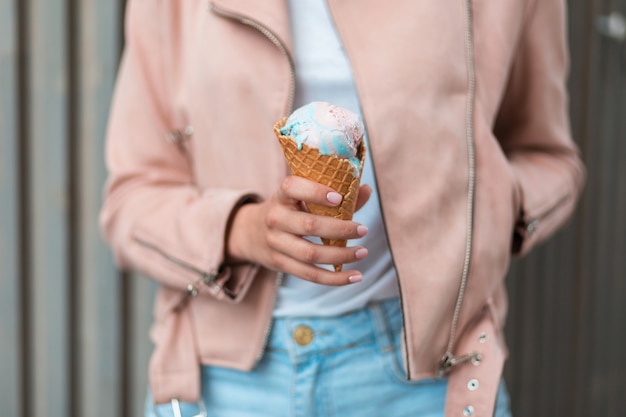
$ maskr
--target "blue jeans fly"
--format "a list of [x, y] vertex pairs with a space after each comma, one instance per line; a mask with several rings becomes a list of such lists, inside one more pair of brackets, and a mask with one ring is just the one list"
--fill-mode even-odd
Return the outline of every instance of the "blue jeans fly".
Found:
[[[183, 417], [192, 416], [229, 417], [442, 417], [447, 386], [447, 378], [435, 378], [416, 381], [406, 381], [401, 344], [402, 317], [399, 300], [395, 299], [371, 305], [361, 310], [337, 317], [278, 318], [274, 321], [266, 350], [261, 360], [251, 373], [217, 367], [202, 366], [202, 401], [197, 404], [180, 404], [180, 412], [170, 404], [154, 407], [149, 394], [146, 404], [146, 417]], [[508, 394], [502, 382], [499, 390], [495, 417], [510, 417]]]

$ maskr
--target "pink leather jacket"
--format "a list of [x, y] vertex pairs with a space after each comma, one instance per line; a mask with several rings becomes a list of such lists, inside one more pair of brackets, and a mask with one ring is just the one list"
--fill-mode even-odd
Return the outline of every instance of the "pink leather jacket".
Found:
[[[491, 415], [506, 353], [502, 332], [507, 306], [504, 281], [511, 254], [522, 254], [552, 234], [571, 216], [585, 175], [569, 130], [566, 85], [567, 66], [564, 0], [443, 0], [431, 2], [400, 0], [389, 2], [328, 0], [332, 16], [351, 63], [369, 137], [388, 238], [401, 289], [408, 379], [449, 374], [446, 416]], [[155, 304], [152, 337], [156, 345], [150, 364], [150, 383], [157, 403], [176, 398], [193, 402], [199, 395], [199, 363], [250, 370], [261, 356], [268, 333], [279, 274], [256, 265], [225, 265], [224, 244], [230, 218], [240, 204], [270, 197], [287, 172], [272, 125], [292, 110], [295, 70], [285, 1], [219, 0], [131, 0], [128, 8], [125, 49], [112, 109], [106, 151], [109, 176], [101, 219], [102, 228], [120, 266], [139, 270], [162, 283]], [[479, 380], [478, 389], [468, 389], [469, 379]]]

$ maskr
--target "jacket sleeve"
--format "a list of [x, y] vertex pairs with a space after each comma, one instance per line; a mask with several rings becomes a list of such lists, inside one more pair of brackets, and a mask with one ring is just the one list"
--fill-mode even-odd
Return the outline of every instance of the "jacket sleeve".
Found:
[[173, 126], [171, 91], [174, 83], [171, 63], [175, 61], [174, 48], [169, 47], [172, 41], [173, 18], [162, 10], [162, 2], [157, 0], [132, 1], [128, 5], [126, 17], [126, 42], [113, 99], [106, 141], [106, 160], [108, 175], [100, 221], [102, 233], [112, 248], [117, 264], [123, 268], [132, 268], [152, 277], [166, 285], [186, 291], [191, 295], [207, 293], [222, 299], [237, 301], [243, 297], [257, 268], [251, 264], [233, 267], [224, 266], [225, 235], [233, 212], [242, 204], [257, 197], [249, 191], [226, 189], [200, 189], [195, 185], [187, 155], [165, 138]]
[[520, 207], [513, 238], [513, 254], [523, 255], [538, 243], [544, 241], [566, 222], [573, 212], [585, 178], [585, 173], [578, 150], [571, 137], [568, 112], [567, 81], [569, 61], [566, 36], [565, 0], [530, 0], [527, 18], [517, 48], [508, 85], [495, 126], [495, 133], [509, 160], [519, 188]]

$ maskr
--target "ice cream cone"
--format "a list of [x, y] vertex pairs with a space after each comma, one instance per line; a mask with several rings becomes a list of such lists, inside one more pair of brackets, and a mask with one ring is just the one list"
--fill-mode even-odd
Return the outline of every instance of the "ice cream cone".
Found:
[[[306, 204], [309, 211], [314, 214], [328, 216], [344, 220], [351, 220], [355, 210], [360, 182], [360, 175], [364, 163], [366, 150], [364, 144], [360, 144], [357, 152], [360, 162], [359, 176], [355, 176], [355, 167], [346, 159], [340, 158], [334, 155], [323, 155], [316, 149], [303, 144], [302, 149], [298, 149], [295, 141], [281, 134], [280, 130], [286, 121], [286, 117], [274, 126], [274, 130], [282, 148], [289, 167], [294, 175], [306, 178], [330, 187], [343, 196], [342, 202], [339, 206], [331, 207], [310, 204]], [[347, 240], [335, 240], [322, 238], [323, 245], [343, 247], [347, 244]], [[334, 265], [335, 271], [341, 271], [342, 264]]]

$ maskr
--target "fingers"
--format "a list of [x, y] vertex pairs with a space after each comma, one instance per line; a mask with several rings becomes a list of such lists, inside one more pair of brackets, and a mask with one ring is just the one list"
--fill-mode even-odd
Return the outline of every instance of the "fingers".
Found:
[[[283, 229], [296, 234], [318, 236], [330, 239], [350, 239], [363, 237], [367, 230], [364, 226], [358, 229], [359, 225], [355, 223], [350, 224], [344, 223], [340, 220], [325, 217], [324, 219], [297, 215], [290, 217], [288, 222], [284, 218], [290, 214], [276, 210], [269, 214], [269, 227], [277, 227], [279, 223], [289, 223], [289, 228]], [[331, 188], [307, 179], [295, 176], [291, 176], [284, 179], [276, 195], [279, 202], [288, 207], [293, 211], [308, 212], [303, 202], [312, 203], [324, 206], [338, 206], [342, 200], [342, 196]], [[369, 199], [372, 193], [372, 189], [368, 184], [360, 187], [356, 205], [356, 210], [360, 209]]]
[[336, 240], [346, 240], [359, 238], [367, 235], [367, 227], [351, 221], [336, 219], [331, 217], [316, 215], [300, 211], [288, 210], [277, 208], [268, 212], [266, 219], [266, 226], [271, 229], [276, 229], [299, 236], [313, 236]]
[[336, 272], [322, 268], [318, 265], [347, 264], [361, 260], [368, 256], [368, 250], [362, 246], [352, 247], [340, 247], [321, 245], [289, 233], [276, 232], [268, 234], [267, 245], [272, 248], [272, 268], [318, 284], [337, 286], [360, 282], [362, 278], [361, 272], [354, 270], [347, 270], [340, 272]]
[[289, 204], [296, 205], [298, 201], [303, 201], [308, 203], [312, 203], [324, 206], [336, 206], [340, 204], [342, 200], [342, 196], [331, 188], [326, 186], [304, 178], [296, 176], [288, 176], [283, 180], [279, 189], [276, 195], [279, 201], [284, 204]]
[[[264, 237], [256, 246], [256, 253], [251, 257], [269, 268], [287, 273], [315, 283], [326, 285], [345, 285], [362, 281], [362, 276], [359, 271], [351, 270], [337, 272], [318, 266], [321, 265], [348, 264], [365, 258], [368, 253], [364, 247], [339, 247], [320, 245], [307, 240], [302, 236], [311, 236], [337, 240], [346, 240], [359, 238], [367, 235], [367, 227], [352, 221], [336, 219], [332, 217], [316, 215], [303, 210], [303, 202], [330, 207], [340, 205], [343, 196], [326, 186], [297, 176], [291, 176], [284, 179], [275, 195], [262, 206], [266, 208], [262, 227], [258, 228]], [[362, 186], [356, 203], [359, 209], [367, 201], [372, 191], [370, 186]]]
[[280, 252], [275, 252], [273, 259], [276, 269], [298, 277], [307, 281], [319, 284], [333, 286], [339, 286], [362, 282], [362, 275], [359, 271], [353, 270], [349, 270], [340, 272], [336, 272], [324, 269], [312, 264], [301, 262], [294, 258]]
[[290, 257], [298, 261], [310, 264], [326, 264], [328, 265], [352, 263], [364, 259], [368, 254], [367, 249], [361, 246], [351, 247], [342, 247], [328, 246], [312, 242], [300, 237], [286, 233], [284, 234], [276, 234], [270, 237], [268, 242], [273, 249]]
[[[272, 205], [268, 211], [265, 220], [267, 228], [278, 230], [300, 236], [315, 236], [330, 239], [343, 240], [354, 239], [362, 237], [367, 233], [367, 227], [351, 221], [341, 220], [326, 216], [313, 215], [303, 210], [301, 203], [303, 201], [325, 206], [334, 206], [340, 204], [342, 196], [328, 187], [300, 177], [290, 176], [284, 180], [275, 196], [279, 204]], [[364, 185], [361, 198], [362, 204], [368, 199], [372, 188]]]
[[[289, 176], [284, 179], [277, 194], [279, 201], [295, 205], [301, 202], [313, 203], [318, 205], [329, 206], [336, 206], [340, 204], [343, 197], [332, 188], [298, 176]], [[372, 193], [372, 189], [369, 185], [365, 184], [360, 187], [356, 205], [356, 212], [369, 200]]]

